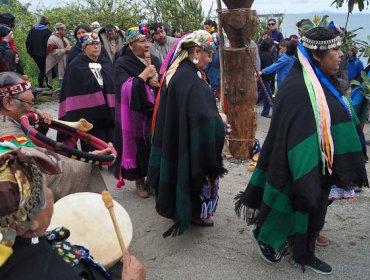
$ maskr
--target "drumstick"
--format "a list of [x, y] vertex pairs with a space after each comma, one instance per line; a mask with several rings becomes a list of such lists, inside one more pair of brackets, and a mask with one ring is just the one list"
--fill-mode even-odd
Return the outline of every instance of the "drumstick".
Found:
[[113, 200], [111, 194], [107, 191], [103, 191], [102, 194], [102, 199], [104, 202], [105, 206], [108, 210], [110, 214], [114, 227], [122, 252], [122, 255], [126, 255], [125, 254], [127, 250], [123, 240], [122, 235], [120, 231], [118, 223], [115, 215], [113, 207], [114, 207]]
[[151, 61], [150, 52], [148, 51], [147, 50], [144, 54], [145, 58], [145, 62], [146, 61], [148, 65], [146, 66], [150, 66], [151, 65]]

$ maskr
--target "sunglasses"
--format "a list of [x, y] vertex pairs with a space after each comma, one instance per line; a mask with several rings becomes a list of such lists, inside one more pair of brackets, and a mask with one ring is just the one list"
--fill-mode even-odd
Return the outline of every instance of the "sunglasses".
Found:
[[274, 26], [276, 24], [274, 23], [268, 23], [268, 26]]

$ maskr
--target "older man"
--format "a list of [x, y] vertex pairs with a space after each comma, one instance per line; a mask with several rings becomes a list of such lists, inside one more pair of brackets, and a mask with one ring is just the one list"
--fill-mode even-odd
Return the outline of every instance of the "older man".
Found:
[[[0, 74], [0, 115], [5, 116], [0, 123], [0, 137], [11, 135], [18, 137], [24, 136], [24, 132], [20, 129], [19, 122], [21, 115], [30, 112], [34, 112], [38, 114], [47, 122], [51, 122], [51, 114], [33, 108], [34, 98], [31, 89], [31, 84], [25, 81], [18, 74], [11, 72], [4, 72]], [[53, 192], [56, 201], [67, 194], [85, 191], [100, 193], [104, 190], [106, 190], [106, 186], [97, 166], [74, 160], [69, 159], [61, 156], [61, 160], [57, 161], [62, 173], [57, 175], [47, 176], [48, 183]], [[110, 153], [109, 149], [101, 153]]]
[[152, 37], [153, 41], [153, 43], [151, 46], [150, 50], [151, 54], [159, 58], [159, 59], [162, 64], [164, 60], [171, 48], [177, 41], [179, 39], [168, 36], [167, 37], [166, 31], [162, 23], [155, 23], [150, 26], [150, 33]]
[[57, 67], [57, 75], [59, 83], [59, 87], [61, 87], [62, 82], [66, 66], [66, 61], [67, 55], [71, 49], [68, 39], [65, 37], [66, 33], [66, 26], [62, 23], [57, 23], [54, 28], [54, 32], [49, 38], [47, 43], [46, 58], [45, 74], [47, 78], [48, 87], [52, 87], [53, 69], [55, 67]]

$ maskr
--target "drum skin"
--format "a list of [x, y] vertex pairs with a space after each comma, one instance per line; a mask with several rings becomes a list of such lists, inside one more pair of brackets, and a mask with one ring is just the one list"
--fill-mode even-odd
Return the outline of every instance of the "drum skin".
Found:
[[[86, 248], [90, 251], [90, 255], [107, 269], [111, 267], [122, 258], [122, 253], [108, 209], [105, 206], [101, 194], [85, 192], [71, 194], [64, 197], [54, 204], [54, 212], [48, 231], [60, 226], [63, 226], [70, 230], [70, 236], [68, 240], [71, 244], [80, 245]], [[125, 209], [118, 202], [114, 201], [114, 210], [126, 248], [128, 248], [132, 239], [133, 231], [132, 224], [129, 216]]]

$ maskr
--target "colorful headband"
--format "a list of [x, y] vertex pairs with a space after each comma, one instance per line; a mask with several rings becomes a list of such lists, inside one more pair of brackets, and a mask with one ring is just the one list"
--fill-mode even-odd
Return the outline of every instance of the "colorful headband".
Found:
[[323, 41], [316, 40], [310, 39], [305, 36], [304, 35], [301, 39], [301, 42], [304, 47], [313, 50], [327, 50], [335, 48], [339, 46], [341, 46], [342, 43], [340, 35], [332, 39]]
[[26, 81], [13, 85], [9, 86], [7, 86], [0, 88], [0, 96], [13, 95], [15, 95], [28, 90], [32, 88], [32, 86], [30, 82]]
[[134, 42], [139, 39], [144, 38], [149, 34], [149, 30], [147, 26], [144, 24], [139, 24], [138, 26], [132, 27], [127, 30], [126, 34], [128, 35], [126, 39], [126, 43], [129, 44]]
[[96, 33], [92, 32], [90, 33], [85, 33], [81, 39], [80, 41], [82, 44], [82, 46], [83, 48], [95, 42], [101, 43], [100, 42], [99, 36]]

